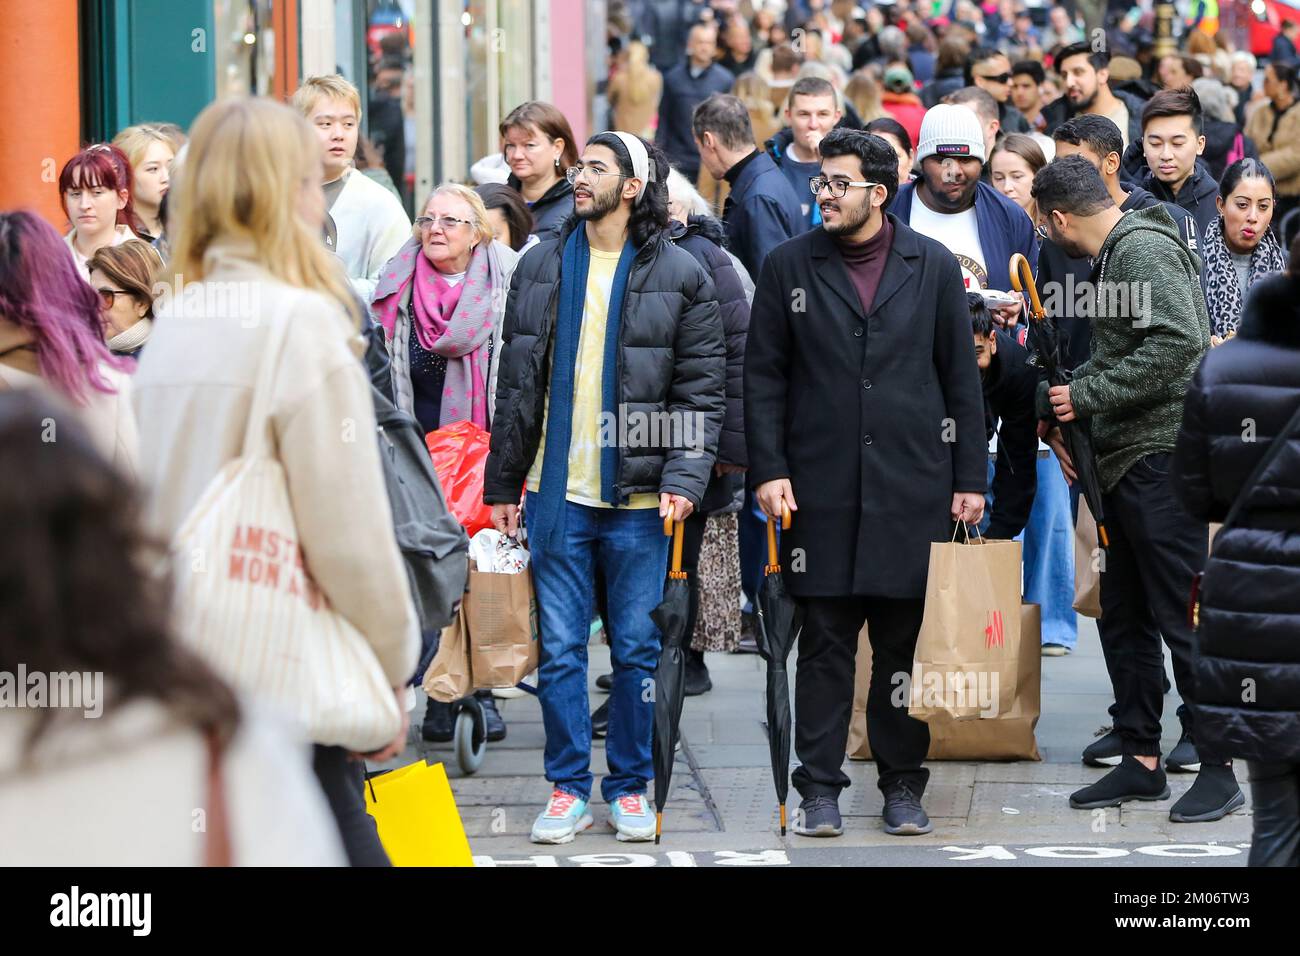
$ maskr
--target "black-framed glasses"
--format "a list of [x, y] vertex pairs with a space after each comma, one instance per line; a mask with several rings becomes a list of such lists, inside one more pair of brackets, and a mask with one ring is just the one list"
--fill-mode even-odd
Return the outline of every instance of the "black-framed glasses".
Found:
[[117, 295], [133, 295], [129, 291], [123, 290], [118, 290], [105, 287], [95, 289], [101, 299], [101, 308], [104, 310], [111, 310], [114, 306]]
[[415, 225], [423, 231], [429, 229], [435, 223], [439, 224], [444, 232], [450, 232], [460, 225], [469, 226], [474, 225], [470, 221], [448, 216], [439, 217], [419, 216], [414, 221]]
[[605, 176], [622, 176], [621, 172], [612, 172], [602, 171], [590, 166], [575, 165], [568, 167], [565, 171], [565, 178], [571, 185], [575, 185], [579, 179], [587, 178], [586, 174], [590, 173], [594, 178], [591, 182], [598, 182], [600, 177]]
[[832, 198], [844, 198], [850, 186], [857, 188], [870, 188], [881, 184], [877, 182], [841, 180], [829, 179], [823, 176], [809, 178], [809, 188], [814, 196], [819, 195], [823, 189], [828, 189]]

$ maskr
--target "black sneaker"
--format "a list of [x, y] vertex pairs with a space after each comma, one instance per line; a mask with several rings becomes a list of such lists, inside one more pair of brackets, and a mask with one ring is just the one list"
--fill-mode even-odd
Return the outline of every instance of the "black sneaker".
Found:
[[795, 834], [812, 837], [833, 837], [842, 835], [843, 831], [842, 819], [836, 799], [828, 796], [818, 796], [802, 801], [796, 814], [792, 829]]
[[1166, 759], [1165, 766], [1169, 772], [1180, 773], [1194, 773], [1201, 770], [1201, 761], [1190, 730], [1185, 717], [1180, 714], [1180, 719], [1182, 726], [1182, 732], [1178, 742]]
[[757, 638], [758, 630], [757, 616], [755, 612], [741, 612], [741, 629], [737, 645], [733, 653], [760, 653]]
[[429, 699], [421, 729], [421, 737], [427, 742], [442, 743], [449, 742], [453, 739], [454, 731], [454, 724], [451, 704]]
[[920, 797], [913, 792], [907, 784], [898, 784], [888, 788], [884, 794], [884, 806], [883, 815], [885, 832], [894, 835], [919, 835], [931, 832], [932, 825], [921, 804]]
[[486, 740], [490, 742], [499, 741], [505, 739], [507, 731], [506, 725], [500, 714], [491, 691], [487, 690], [477, 691], [476, 696], [484, 713], [486, 729]]
[[712, 684], [702, 651], [686, 649], [685, 657], [684, 694], [689, 697], [701, 695], [712, 689]]
[[1083, 750], [1082, 757], [1083, 764], [1097, 767], [1108, 766], [1112, 767], [1120, 765], [1122, 754], [1122, 740], [1119, 734], [1111, 728], [1104, 728], [1097, 733], [1101, 735]]
[[1170, 793], [1164, 771], [1157, 765], [1156, 770], [1148, 770], [1133, 755], [1124, 755], [1119, 766], [1112, 770], [1095, 783], [1072, 794], [1069, 799], [1070, 807], [1078, 809], [1092, 809], [1117, 806], [1127, 801], [1136, 800], [1155, 801], [1169, 798]]
[[1174, 805], [1170, 812], [1170, 821], [1179, 823], [1210, 822], [1218, 820], [1244, 805], [1245, 799], [1230, 765], [1207, 765], [1202, 768], [1193, 784]]
[[609, 692], [612, 688], [612, 674], [608, 673], [597, 676], [595, 683], [596, 687], [602, 691]]
[[606, 737], [608, 729], [609, 709], [609, 701], [605, 700], [591, 716], [593, 738], [602, 738]]

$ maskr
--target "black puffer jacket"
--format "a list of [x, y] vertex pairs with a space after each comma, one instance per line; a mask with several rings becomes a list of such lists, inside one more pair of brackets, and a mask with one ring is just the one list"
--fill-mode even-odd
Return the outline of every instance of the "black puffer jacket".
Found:
[[718, 445], [717, 462], [744, 466], [747, 460], [744, 431], [743, 402], [743, 371], [745, 346], [749, 322], [749, 305], [740, 276], [731, 258], [724, 250], [726, 239], [725, 227], [715, 217], [692, 215], [685, 226], [676, 221], [671, 225], [669, 235], [678, 246], [689, 252], [711, 277], [716, 290], [726, 343], [727, 368], [726, 381], [726, 410]]
[[[540, 240], [552, 238], [558, 234], [565, 220], [574, 213], [573, 188], [564, 177], [555, 182], [537, 201], [528, 204], [534, 220], [533, 234]], [[520, 180], [512, 173], [505, 184], [522, 195]]]
[[[1195, 661], [1197, 734], [1221, 756], [1300, 764], [1300, 437], [1293, 436], [1248, 497], [1236, 522], [1216, 537], [1201, 587], [1200, 623]], [[1277, 273], [1260, 280], [1250, 292], [1237, 337], [1208, 353], [1191, 382], [1171, 473], [1176, 491], [1187, 510], [1200, 519], [1221, 523], [1252, 470], [1300, 404], [1300, 283]], [[1242, 440], [1252, 430], [1254, 441]]]
[[[621, 415], [675, 412], [701, 427], [693, 436], [669, 429], [670, 437], [694, 439], [687, 446], [620, 447], [615, 492], [621, 502], [632, 493], [676, 493], [699, 504], [711, 474], [724, 414], [727, 369], [723, 330], [714, 283], [693, 258], [661, 233], [638, 249], [630, 273], [622, 311], [618, 355], [618, 404]], [[505, 315], [490, 451], [486, 466], [484, 502], [517, 503], [541, 439], [546, 394], [550, 380], [549, 347], [555, 326], [564, 242], [581, 221], [569, 218], [558, 236], [534, 246], [520, 261], [513, 274]]]

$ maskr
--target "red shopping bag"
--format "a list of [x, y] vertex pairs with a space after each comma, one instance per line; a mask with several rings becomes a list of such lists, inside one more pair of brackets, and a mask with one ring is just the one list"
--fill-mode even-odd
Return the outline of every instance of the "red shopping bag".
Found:
[[470, 537], [480, 530], [491, 527], [491, 506], [483, 503], [485, 465], [489, 449], [489, 433], [466, 419], [430, 432], [426, 436], [426, 444], [431, 456], [432, 462], [450, 509]]

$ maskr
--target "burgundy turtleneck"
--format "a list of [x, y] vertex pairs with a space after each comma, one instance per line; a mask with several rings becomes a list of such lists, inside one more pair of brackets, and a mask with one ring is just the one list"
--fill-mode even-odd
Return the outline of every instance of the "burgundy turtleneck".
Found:
[[866, 242], [852, 243], [837, 239], [837, 244], [853, 285], [859, 297], [865, 314], [870, 314], [892, 243], [893, 229], [888, 217], [884, 217], [881, 228]]

